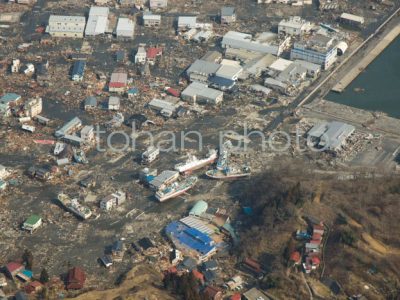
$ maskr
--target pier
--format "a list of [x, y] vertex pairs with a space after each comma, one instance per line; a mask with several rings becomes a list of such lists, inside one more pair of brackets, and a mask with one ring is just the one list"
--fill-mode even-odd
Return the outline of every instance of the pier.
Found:
[[398, 25], [392, 29], [367, 55], [361, 60], [357, 63], [355, 67], [346, 74], [332, 89], [332, 91], [340, 93], [362, 72], [363, 72], [368, 65], [379, 55], [380, 55], [385, 48], [400, 34], [400, 25]]

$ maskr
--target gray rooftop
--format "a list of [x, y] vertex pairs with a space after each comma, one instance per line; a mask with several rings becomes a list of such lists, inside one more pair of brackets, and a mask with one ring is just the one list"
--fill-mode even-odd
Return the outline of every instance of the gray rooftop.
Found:
[[222, 7], [221, 10], [221, 16], [233, 16], [235, 13], [235, 7]]
[[215, 63], [203, 60], [197, 59], [187, 70], [187, 74], [195, 73], [200, 74], [208, 75], [216, 73], [216, 72], [220, 67], [220, 65]]

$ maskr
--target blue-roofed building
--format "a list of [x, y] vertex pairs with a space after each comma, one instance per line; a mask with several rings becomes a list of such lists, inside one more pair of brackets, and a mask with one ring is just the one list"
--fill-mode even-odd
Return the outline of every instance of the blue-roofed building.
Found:
[[17, 94], [13, 93], [7, 93], [0, 98], [0, 103], [6, 104], [10, 104], [15, 103], [21, 99], [21, 96]]
[[81, 60], [79, 60], [74, 63], [74, 64], [72, 72], [72, 80], [75, 81], [81, 81], [83, 80], [84, 72], [86, 64], [86, 62]]
[[31, 280], [33, 276], [33, 272], [29, 270], [25, 269], [20, 272], [16, 274], [16, 278], [17, 277], [23, 281], [26, 282]]
[[176, 248], [187, 254], [192, 256], [194, 255], [201, 261], [205, 261], [211, 256], [216, 253], [216, 247], [214, 242], [209, 235], [205, 234], [194, 228], [192, 228], [178, 221], [175, 221], [166, 226], [166, 233], [175, 245]]
[[139, 93], [139, 90], [135, 87], [131, 88], [127, 91], [128, 98], [131, 98], [135, 96]]

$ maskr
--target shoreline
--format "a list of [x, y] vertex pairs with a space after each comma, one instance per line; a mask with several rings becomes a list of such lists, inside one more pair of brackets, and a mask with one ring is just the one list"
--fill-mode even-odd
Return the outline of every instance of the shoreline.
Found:
[[372, 50], [361, 60], [331, 89], [334, 92], [340, 93], [344, 91], [347, 86], [351, 84], [382, 52], [400, 35], [400, 25], [398, 25], [393, 28], [382, 38], [380, 40]]

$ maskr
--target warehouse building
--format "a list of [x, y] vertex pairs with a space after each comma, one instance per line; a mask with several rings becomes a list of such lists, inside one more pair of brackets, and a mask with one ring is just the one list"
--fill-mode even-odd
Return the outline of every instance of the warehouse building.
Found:
[[197, 26], [197, 18], [194, 16], [179, 16], [178, 18], [177, 27], [178, 31], [183, 31], [198, 27]]
[[70, 134], [75, 130], [82, 126], [82, 121], [77, 117], [75, 117], [68, 122], [62, 127], [55, 132], [55, 136], [57, 137], [61, 137], [65, 135]]
[[85, 35], [88, 36], [94, 36], [98, 35], [103, 34], [106, 32], [108, 26], [108, 22], [109, 8], [107, 7], [92, 6], [90, 9], [87, 24], [85, 31]]
[[191, 82], [192, 81], [207, 82], [208, 78], [216, 73], [220, 67], [220, 65], [216, 63], [211, 62], [198, 59], [187, 69], [187, 71], [186, 72]]
[[210, 88], [205, 84], [197, 82], [192, 82], [181, 94], [182, 99], [191, 103], [203, 103], [218, 104], [223, 101], [223, 92], [215, 89]]
[[295, 42], [290, 55], [292, 60], [298, 59], [321, 65], [323, 69], [328, 69], [337, 59], [337, 43], [335, 39], [331, 37], [324, 36], [324, 35], [317, 34], [309, 39]]
[[118, 37], [129, 38], [133, 38], [134, 34], [134, 25], [133, 21], [127, 18], [119, 18], [116, 30], [116, 36]]
[[335, 153], [340, 152], [341, 148], [346, 144], [346, 140], [354, 133], [355, 127], [351, 125], [341, 122], [333, 121], [331, 122], [323, 122], [314, 126], [308, 131], [307, 136], [314, 145], [316, 147], [328, 151]]
[[82, 38], [85, 29], [86, 21], [85, 17], [81, 16], [70, 16], [54, 15], [50, 15], [47, 28], [46, 27], [46, 32], [50, 34], [51, 36], [56, 37], [63, 37]]
[[243, 33], [234, 31], [230, 31], [225, 34], [220, 45], [227, 50], [231, 48], [238, 49], [255, 52], [264, 53], [269, 53], [278, 56], [283, 52], [285, 48], [289, 46], [290, 41], [290, 37], [286, 37], [280, 38], [277, 34], [270, 32], [265, 32], [261, 33], [254, 37], [250, 34]]
[[350, 25], [355, 26], [359, 26], [363, 25], [365, 21], [363, 17], [347, 13], [342, 13], [339, 19], [341, 23]]

